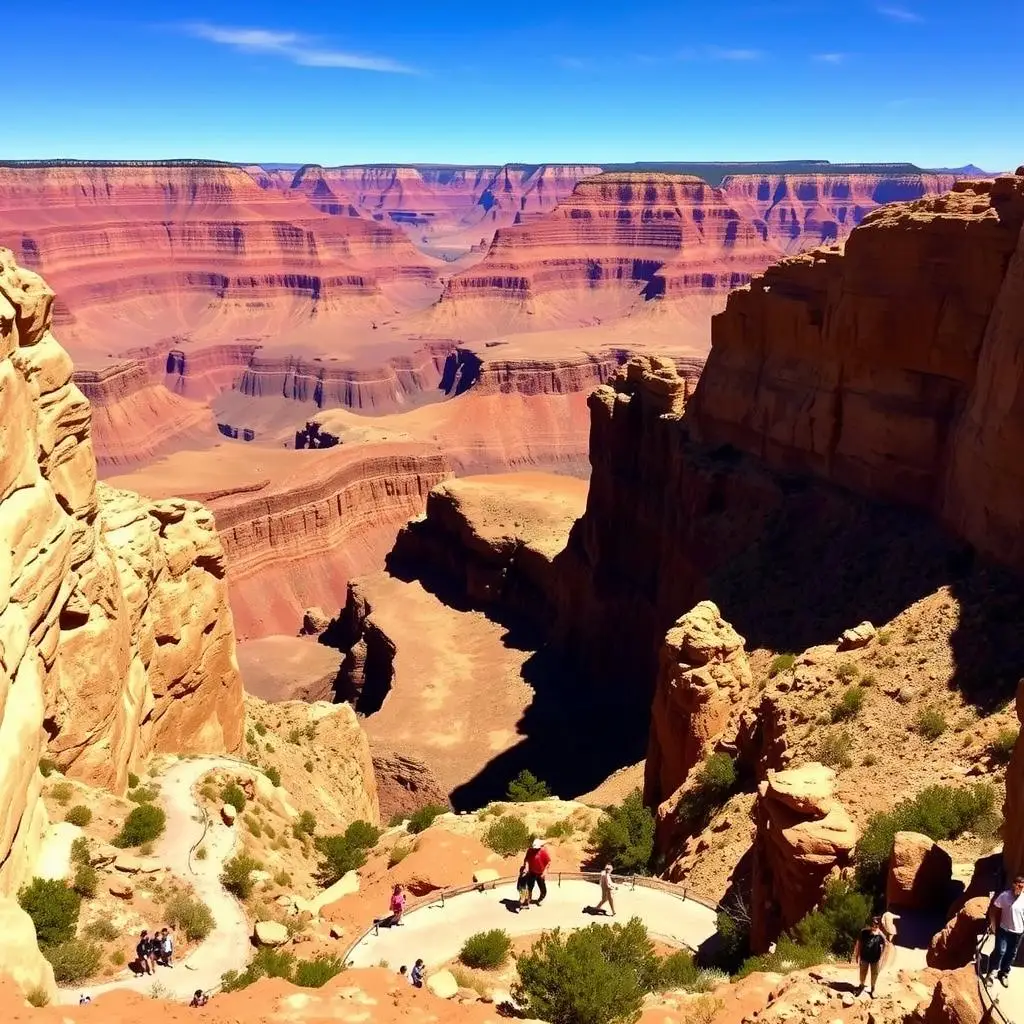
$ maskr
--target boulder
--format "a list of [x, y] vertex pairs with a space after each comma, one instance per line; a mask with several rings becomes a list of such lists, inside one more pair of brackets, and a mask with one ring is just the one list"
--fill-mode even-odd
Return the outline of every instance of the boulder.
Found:
[[345, 929], [339, 925], [332, 925], [329, 930], [329, 937], [335, 940], [339, 940], [343, 938], [345, 934]]
[[289, 934], [286, 926], [275, 921], [259, 921], [255, 924], [254, 933], [254, 938], [259, 946], [279, 946], [288, 942]]
[[972, 967], [965, 967], [958, 970], [944, 973], [940, 975], [933, 991], [933, 995], [924, 1012], [923, 1017], [924, 1024], [979, 1024], [984, 1018], [978, 992], [978, 980]]
[[977, 940], [986, 927], [989, 903], [988, 896], [978, 896], [968, 900], [942, 930], [933, 937], [927, 952], [927, 965], [942, 970], [950, 970], [965, 966], [973, 961]]
[[481, 886], [497, 881], [500, 877], [499, 872], [492, 868], [482, 868], [475, 871], [472, 876], [473, 884]]
[[309, 900], [308, 905], [309, 912], [315, 916], [319, 914], [323, 908], [336, 901], [359, 890], [359, 875], [354, 871], [349, 871], [341, 879]]
[[36, 939], [35, 927], [29, 915], [12, 898], [0, 897], [0, 962], [4, 973], [10, 976], [25, 995], [37, 991], [43, 991], [51, 1002], [55, 1000], [57, 992], [52, 967], [39, 950]]
[[887, 905], [919, 910], [944, 909], [948, 904], [952, 870], [952, 860], [949, 854], [928, 837], [915, 832], [898, 832], [895, 836], [886, 885]]
[[301, 630], [301, 634], [306, 635], [317, 635], [323, 632], [330, 623], [331, 617], [319, 606], [313, 606], [306, 609], [303, 614], [303, 618]]
[[131, 900], [134, 895], [134, 890], [128, 883], [115, 878], [110, 881], [108, 888], [109, 893], [118, 898], [126, 900]]
[[122, 851], [110, 844], [99, 844], [90, 847], [90, 865], [97, 867], [104, 867], [113, 864]]
[[878, 631], [870, 621], [863, 621], [858, 625], [844, 631], [841, 635], [838, 642], [838, 650], [843, 651], [857, 649], [864, 647], [873, 639]]
[[237, 817], [237, 812], [234, 806], [226, 804], [222, 806], [220, 813], [222, 820], [226, 825], [230, 826], [234, 824]]
[[459, 993], [459, 985], [452, 973], [447, 970], [439, 970], [426, 978], [426, 987], [436, 996], [443, 999], [452, 999]]

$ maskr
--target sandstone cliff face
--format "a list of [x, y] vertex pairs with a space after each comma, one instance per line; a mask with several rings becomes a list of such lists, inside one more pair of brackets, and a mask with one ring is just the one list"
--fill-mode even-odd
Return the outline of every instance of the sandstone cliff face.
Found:
[[50, 332], [53, 294], [38, 276], [17, 267], [10, 252], [0, 250], [0, 601], [0, 779], [4, 783], [0, 821], [0, 891], [15, 890], [27, 872], [45, 813], [38, 799], [40, 783], [37, 765], [46, 738], [60, 765], [72, 774], [122, 790], [130, 767], [152, 750], [191, 752], [238, 750], [242, 742], [241, 682], [235, 660], [232, 621], [227, 602], [223, 553], [210, 513], [194, 503], [174, 500], [146, 504], [138, 495], [97, 487], [88, 404], [71, 379], [71, 361]]

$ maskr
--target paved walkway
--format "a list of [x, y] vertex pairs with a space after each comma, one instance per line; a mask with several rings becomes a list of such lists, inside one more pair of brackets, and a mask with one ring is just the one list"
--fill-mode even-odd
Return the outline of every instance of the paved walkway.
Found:
[[359, 967], [377, 966], [382, 962], [395, 969], [404, 964], [410, 966], [420, 957], [430, 969], [456, 958], [467, 936], [499, 927], [514, 937], [560, 928], [567, 930], [578, 929], [594, 922], [628, 921], [633, 915], [641, 918], [653, 939], [672, 945], [697, 948], [715, 933], [715, 910], [662, 889], [622, 884], [615, 893], [617, 918], [595, 916], [585, 913], [583, 908], [596, 904], [601, 897], [597, 883], [586, 880], [563, 880], [560, 886], [553, 877], [544, 904], [516, 914], [507, 908], [518, 900], [515, 883], [498, 884], [497, 888], [460, 894], [444, 901], [417, 907], [407, 912], [400, 927], [381, 928], [376, 936], [371, 933], [349, 953], [348, 965]]
[[215, 926], [209, 937], [183, 961], [176, 961], [174, 968], [157, 967], [155, 975], [138, 977], [127, 971], [112, 981], [97, 985], [58, 990], [58, 1003], [75, 1004], [83, 992], [93, 997], [113, 989], [127, 989], [149, 993], [157, 983], [157, 991], [171, 999], [189, 999], [196, 989], [213, 989], [226, 971], [244, 969], [251, 953], [249, 925], [241, 906], [236, 899], [223, 889], [219, 880], [223, 864], [232, 854], [237, 833], [218, 820], [211, 820], [203, 842], [209, 854], [201, 861], [191, 856], [192, 850], [204, 833], [204, 817], [193, 793], [194, 786], [205, 773], [218, 768], [238, 769], [240, 763], [229, 758], [199, 757], [178, 762], [160, 777], [160, 802], [167, 815], [165, 831], [154, 854], [170, 872], [191, 882], [197, 896], [209, 906], [215, 919]]
[[[1019, 1022], [1024, 1023], [1024, 967], [1020, 966], [1022, 955], [1018, 954], [1017, 965], [1009, 972], [1009, 988], [1004, 988], [994, 976], [989, 985], [979, 979], [982, 1001], [986, 1010], [994, 1004], [996, 1011], [1012, 1024]], [[982, 944], [981, 951], [984, 956], [991, 955], [994, 949], [995, 936], [986, 934]]]

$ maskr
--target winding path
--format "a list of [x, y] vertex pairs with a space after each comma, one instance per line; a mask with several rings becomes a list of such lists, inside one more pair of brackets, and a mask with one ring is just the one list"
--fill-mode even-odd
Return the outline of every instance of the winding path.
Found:
[[[165, 831], [157, 846], [155, 857], [173, 874], [191, 881], [196, 895], [208, 905], [214, 916], [215, 926], [209, 937], [184, 960], [176, 960], [173, 969], [158, 967], [155, 975], [137, 977], [129, 972], [109, 982], [85, 987], [62, 988], [58, 993], [58, 1003], [75, 1004], [83, 992], [93, 997], [116, 988], [148, 992], [158, 983], [164, 995], [173, 999], [189, 999], [196, 989], [213, 989], [227, 970], [244, 970], [251, 952], [248, 922], [239, 902], [222, 888], [219, 879], [223, 864], [231, 855], [236, 841], [236, 831], [211, 818], [208, 824], [192, 790], [204, 774], [218, 768], [239, 769], [241, 762], [225, 757], [197, 757], [177, 762], [160, 777], [160, 802], [167, 815]], [[206, 859], [198, 860], [191, 855], [201, 839], [207, 851]]]
[[420, 957], [430, 969], [456, 958], [467, 936], [499, 927], [514, 938], [560, 927], [564, 930], [578, 929], [594, 922], [625, 922], [635, 915], [641, 918], [653, 939], [667, 944], [696, 950], [716, 932], [716, 912], [704, 904], [684, 897], [682, 890], [666, 885], [656, 887], [624, 882], [615, 893], [617, 918], [585, 914], [584, 908], [596, 904], [600, 898], [599, 886], [588, 878], [564, 878], [559, 882], [557, 874], [549, 880], [548, 896], [543, 905], [516, 914], [509, 909], [518, 899], [514, 880], [504, 880], [483, 891], [473, 890], [408, 909], [400, 927], [383, 928], [362, 937], [348, 952], [347, 963], [356, 967], [376, 966], [383, 962], [395, 969], [404, 964], [410, 966]]

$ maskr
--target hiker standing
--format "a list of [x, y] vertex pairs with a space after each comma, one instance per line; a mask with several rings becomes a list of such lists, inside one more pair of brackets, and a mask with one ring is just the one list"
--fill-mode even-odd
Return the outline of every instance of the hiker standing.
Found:
[[611, 864], [606, 864], [600, 876], [599, 882], [601, 889], [601, 899], [595, 908], [595, 911], [604, 913], [603, 908], [606, 903], [611, 909], [611, 916], [615, 916], [616, 912], [613, 897], [613, 889], [615, 888], [612, 875], [613, 867]]
[[536, 902], [537, 907], [541, 905], [547, 894], [545, 875], [547, 869], [551, 861], [550, 855], [544, 847], [543, 841], [539, 838], [535, 838], [525, 856], [524, 865], [528, 873], [527, 878], [531, 899], [534, 885], [538, 886], [539, 896]]
[[869, 996], [874, 998], [882, 958], [887, 942], [885, 933], [882, 927], [881, 917], [875, 916], [868, 927], [862, 930], [856, 943], [853, 955], [859, 966], [859, 984], [856, 995], [863, 993], [866, 978], [870, 971], [870, 983]]
[[990, 984], [993, 968], [997, 968], [998, 979], [1004, 987], [1008, 987], [1008, 978], [1009, 972], [1015, 961], [1024, 931], [1024, 876], [1019, 876], [1014, 879], [1012, 887], [1000, 893], [991, 905], [989, 919], [989, 931], [995, 934], [995, 945], [985, 976], [985, 982]]
[[136, 947], [137, 961], [139, 967], [140, 973], [150, 974], [154, 973], [151, 961], [150, 941], [148, 930], [142, 930], [139, 941]]
[[401, 885], [397, 883], [394, 887], [390, 900], [390, 908], [391, 916], [390, 925], [395, 926], [400, 925], [404, 911], [406, 902], [406, 897]]
[[161, 961], [164, 966], [173, 967], [172, 960], [174, 946], [173, 942], [173, 938], [167, 927], [162, 929], [161, 938]]

